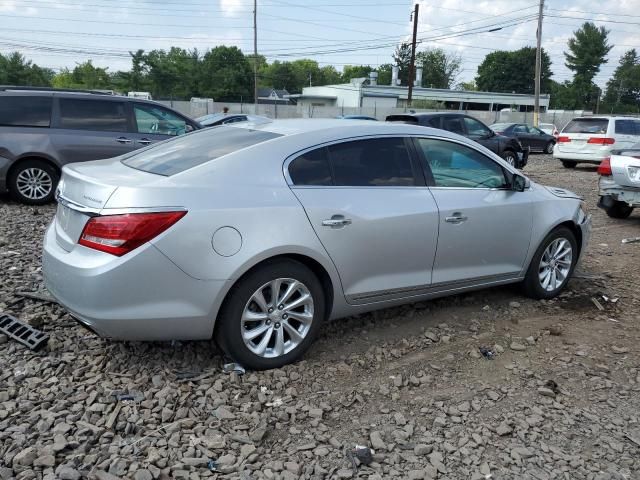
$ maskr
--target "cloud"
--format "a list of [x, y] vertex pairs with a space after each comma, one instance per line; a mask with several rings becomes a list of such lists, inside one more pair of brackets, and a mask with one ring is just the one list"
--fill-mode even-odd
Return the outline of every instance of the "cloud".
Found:
[[220, 5], [223, 15], [228, 17], [232, 17], [237, 15], [242, 9], [243, 5], [241, 0], [220, 0]]

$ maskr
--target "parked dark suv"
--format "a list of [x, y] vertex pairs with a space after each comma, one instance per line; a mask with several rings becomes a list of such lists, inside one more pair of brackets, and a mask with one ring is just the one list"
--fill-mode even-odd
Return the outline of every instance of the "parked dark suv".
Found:
[[0, 192], [7, 191], [18, 201], [28, 204], [43, 204], [53, 199], [62, 166], [68, 163], [102, 159], [117, 156], [153, 143], [200, 128], [198, 123], [179, 113], [155, 102], [89, 91], [77, 91], [20, 87], [0, 87]]
[[514, 137], [499, 135], [477, 119], [461, 113], [442, 113], [399, 114], [387, 116], [385, 121], [408, 123], [450, 131], [474, 140], [500, 156], [511, 165], [521, 169], [527, 164], [529, 149], [523, 147], [521, 143]]

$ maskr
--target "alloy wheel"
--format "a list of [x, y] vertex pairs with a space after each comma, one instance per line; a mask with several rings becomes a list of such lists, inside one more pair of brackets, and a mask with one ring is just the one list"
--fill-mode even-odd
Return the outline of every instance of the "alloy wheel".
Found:
[[45, 198], [50, 194], [53, 187], [53, 180], [49, 173], [42, 169], [33, 167], [21, 171], [16, 178], [16, 186], [19, 193], [26, 198], [32, 200], [41, 200]]
[[538, 276], [540, 284], [544, 290], [551, 292], [560, 288], [567, 278], [571, 269], [573, 256], [573, 249], [571, 243], [566, 238], [560, 237], [551, 242], [542, 256], [539, 267]]
[[504, 158], [505, 161], [512, 166], [515, 166], [515, 156], [512, 154], [507, 154]]
[[256, 290], [250, 298], [243, 311], [241, 319], [241, 332], [244, 343], [251, 352], [263, 358], [275, 358], [289, 353], [301, 344], [309, 332], [314, 318], [314, 300], [308, 288], [300, 281], [290, 278], [279, 278], [266, 283]]
[[554, 143], [552, 142], [550, 142], [545, 149], [547, 154], [552, 154], [553, 152], [554, 147]]

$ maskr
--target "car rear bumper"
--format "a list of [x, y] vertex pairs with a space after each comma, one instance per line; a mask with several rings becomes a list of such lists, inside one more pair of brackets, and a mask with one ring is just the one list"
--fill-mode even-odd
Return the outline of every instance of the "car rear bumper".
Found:
[[212, 336], [214, 321], [213, 303], [227, 282], [197, 280], [187, 275], [152, 245], [148, 244], [122, 257], [117, 257], [76, 245], [69, 253], [56, 242], [53, 224], [46, 231], [43, 253], [43, 273], [46, 287], [56, 300], [68, 310], [70, 314], [85, 326], [101, 336], [121, 340], [187, 340], [208, 339]]
[[600, 164], [605, 157], [609, 156], [609, 152], [607, 151], [592, 153], [564, 152], [560, 151], [557, 145], [554, 147], [553, 158], [560, 160], [574, 161], [584, 163], [589, 163]]

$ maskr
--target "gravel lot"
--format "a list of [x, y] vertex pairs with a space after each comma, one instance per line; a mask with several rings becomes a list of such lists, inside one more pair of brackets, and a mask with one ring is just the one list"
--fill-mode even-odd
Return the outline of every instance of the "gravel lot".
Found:
[[[162, 344], [107, 342], [78, 327], [60, 307], [15, 296], [15, 292], [41, 290], [40, 245], [44, 230], [54, 214], [54, 206], [34, 208], [14, 204], [0, 197], [0, 308], [40, 327], [52, 335], [48, 347], [37, 354], [0, 335], [0, 479], [153, 478], [327, 479], [332, 478], [405, 479], [640, 479], [640, 283], [640, 243], [621, 245], [621, 238], [640, 236], [640, 211], [623, 221], [610, 219], [595, 207], [597, 177], [592, 167], [564, 170], [548, 156], [534, 155], [525, 172], [542, 183], [569, 188], [584, 196], [595, 221], [592, 242], [577, 276], [559, 299], [542, 303], [522, 297], [515, 288], [499, 288], [368, 314], [327, 325], [304, 361], [280, 370], [241, 375], [222, 373], [223, 360], [210, 342]], [[357, 444], [374, 448], [373, 463], [354, 467], [345, 453]], [[492, 361], [479, 354], [479, 347], [490, 347], [496, 354]], [[129, 394], [132, 400], [118, 400], [117, 394]], [[604, 310], [598, 310], [591, 297], [598, 299]]]

